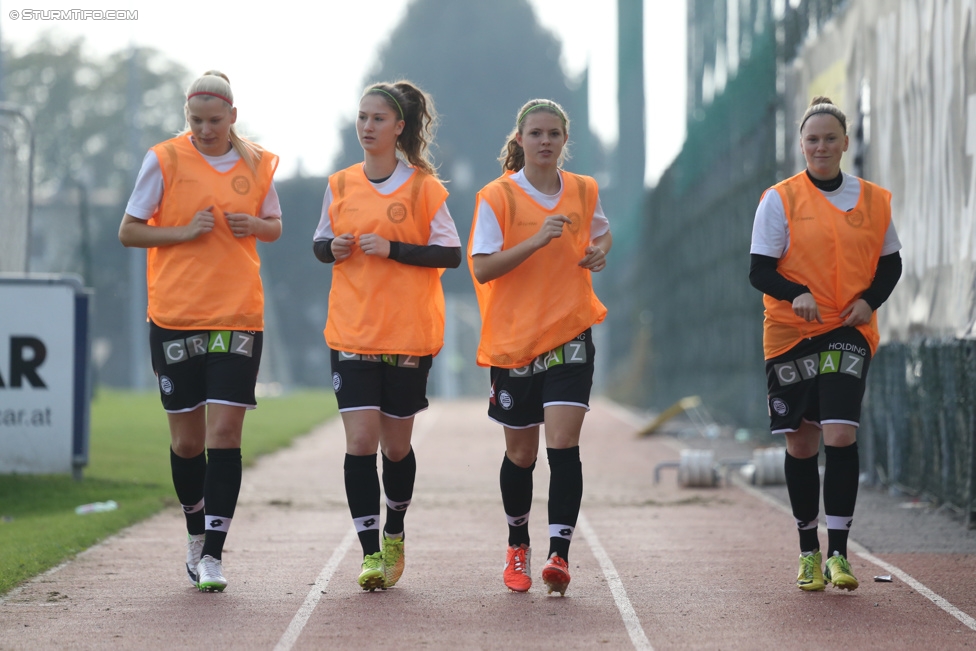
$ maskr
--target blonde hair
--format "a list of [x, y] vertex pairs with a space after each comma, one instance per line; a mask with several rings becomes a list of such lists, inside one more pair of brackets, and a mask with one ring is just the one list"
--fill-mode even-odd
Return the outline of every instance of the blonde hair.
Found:
[[367, 85], [362, 96], [375, 95], [383, 99], [399, 118], [404, 121], [404, 127], [397, 140], [396, 147], [404, 156], [410, 165], [436, 178], [437, 174], [430, 148], [435, 136], [438, 120], [432, 97], [408, 80], [401, 80], [391, 83], [381, 82]]
[[[560, 118], [564, 132], [568, 136], [570, 122], [565, 110], [556, 102], [548, 99], [534, 99], [525, 103], [519, 110], [517, 114], [516, 126], [509, 135], [498, 159], [501, 163], [502, 171], [520, 171], [524, 166], [524, 149], [517, 143], [516, 135], [521, 134], [526, 115], [539, 111], [547, 112]], [[569, 156], [568, 143], [562, 150], [557, 164], [561, 165]]]
[[[189, 126], [189, 109], [188, 102], [191, 97], [196, 96], [203, 101], [220, 101], [224, 103], [229, 111], [234, 106], [233, 94], [228, 77], [220, 71], [214, 70], [209, 70], [192, 82], [186, 92], [187, 101], [184, 106], [184, 111], [187, 122], [184, 131], [179, 135], [185, 135], [191, 133]], [[238, 135], [233, 123], [230, 128], [229, 138], [233, 148], [245, 162], [252, 172], [256, 172], [257, 161], [261, 158], [263, 149], [255, 143]]]
[[819, 114], [828, 114], [834, 116], [840, 123], [846, 136], [847, 132], [847, 118], [841, 109], [834, 105], [831, 99], [825, 96], [816, 96], [812, 100], [809, 106], [806, 110], [801, 120], [799, 129], [801, 133], [804, 125], [807, 120], [814, 115]]

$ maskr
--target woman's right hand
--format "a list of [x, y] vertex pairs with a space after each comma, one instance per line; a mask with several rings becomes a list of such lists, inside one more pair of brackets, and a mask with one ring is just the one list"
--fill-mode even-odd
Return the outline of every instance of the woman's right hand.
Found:
[[561, 214], [547, 216], [536, 235], [536, 237], [540, 248], [546, 246], [552, 239], [561, 237], [564, 225], [572, 223], [569, 218]]
[[191, 221], [187, 226], [187, 241], [192, 241], [205, 234], [209, 233], [213, 230], [215, 223], [215, 219], [212, 211], [215, 206], [212, 205], [206, 209], [202, 210], [195, 213]]
[[347, 233], [338, 236], [331, 241], [331, 251], [336, 261], [339, 262], [349, 258], [352, 253], [352, 248], [355, 244], [355, 236], [351, 234]]
[[818, 323], [823, 324], [823, 320], [820, 313], [819, 308], [812, 294], [808, 292], [795, 298], [792, 304], [794, 313], [808, 322], [816, 320]]

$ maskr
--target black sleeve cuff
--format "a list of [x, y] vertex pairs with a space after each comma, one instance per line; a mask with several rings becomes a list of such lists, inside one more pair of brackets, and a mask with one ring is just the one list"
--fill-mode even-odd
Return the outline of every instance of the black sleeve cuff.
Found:
[[313, 251], [316, 258], [322, 262], [327, 264], [335, 262], [335, 258], [331, 250], [332, 238], [325, 240], [318, 240], [313, 242]]
[[448, 247], [437, 245], [420, 245], [391, 241], [389, 258], [404, 264], [432, 268], [457, 268], [460, 264], [462, 257], [460, 247]]
[[888, 298], [899, 280], [902, 273], [902, 262], [899, 251], [895, 253], [880, 257], [874, 279], [868, 289], [862, 294], [861, 298], [866, 301], [871, 308], [876, 311]]

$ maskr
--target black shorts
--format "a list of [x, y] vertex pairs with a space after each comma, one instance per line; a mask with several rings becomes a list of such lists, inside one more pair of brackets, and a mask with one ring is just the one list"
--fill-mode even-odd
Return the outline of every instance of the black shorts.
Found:
[[263, 344], [263, 332], [230, 330], [169, 330], [150, 322], [150, 347], [153, 371], [156, 375], [164, 410], [171, 413], [189, 412], [206, 403], [220, 403], [252, 409], [256, 406], [255, 390]]
[[432, 366], [432, 356], [394, 355], [364, 355], [330, 350], [333, 386], [340, 412], [375, 408], [385, 415], [397, 418], [408, 418], [429, 407], [426, 392], [429, 372]]
[[855, 327], [844, 327], [803, 341], [786, 353], [766, 361], [770, 425], [773, 435], [797, 431], [804, 420], [819, 425], [826, 423], [841, 423], [859, 426], [860, 412], [871, 355], [870, 348], [863, 335]]
[[489, 419], [511, 428], [527, 428], [543, 424], [545, 407], [556, 405], [580, 406], [589, 410], [589, 400], [593, 377], [595, 351], [591, 329], [588, 329], [572, 340], [538, 357], [529, 365], [515, 369], [490, 367], [491, 387], [488, 412]]

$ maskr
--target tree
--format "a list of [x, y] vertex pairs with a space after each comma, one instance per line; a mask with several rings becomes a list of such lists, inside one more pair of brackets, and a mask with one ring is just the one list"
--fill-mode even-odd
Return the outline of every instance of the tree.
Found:
[[127, 251], [118, 242], [117, 229], [139, 165], [149, 147], [179, 131], [186, 123], [180, 109], [185, 101], [183, 90], [191, 79], [189, 71], [148, 47], [123, 50], [102, 58], [87, 55], [83, 38], [61, 43], [47, 35], [21, 54], [4, 51], [4, 88], [7, 100], [24, 108], [32, 117], [35, 140], [34, 193], [36, 198], [32, 221], [31, 272], [82, 273], [86, 285], [95, 289], [92, 336], [99, 351], [96, 369], [99, 381], [114, 385], [130, 384], [131, 341], [139, 341], [139, 335], [128, 327], [134, 310], [144, 310], [144, 298], [136, 298], [145, 282], [143, 275], [130, 272], [130, 263], [139, 252]]
[[149, 47], [120, 51], [102, 59], [86, 55], [83, 38], [61, 43], [47, 35], [20, 56], [4, 51], [4, 87], [7, 100], [26, 108], [32, 114], [36, 141], [35, 185], [37, 196], [50, 195], [72, 179], [82, 179], [92, 189], [110, 189], [120, 192], [128, 191], [146, 149], [182, 128], [185, 120], [176, 108], [184, 104], [183, 89], [191, 77], [186, 69]]

